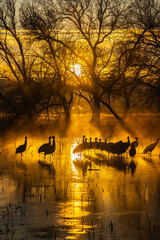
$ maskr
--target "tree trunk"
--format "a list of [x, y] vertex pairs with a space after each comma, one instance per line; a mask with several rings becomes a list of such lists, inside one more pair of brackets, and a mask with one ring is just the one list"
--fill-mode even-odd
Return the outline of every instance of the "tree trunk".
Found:
[[122, 118], [111, 108], [111, 106], [102, 100], [101, 99], [101, 103], [108, 108], [108, 109], [115, 117], [117, 119], [121, 122], [123, 122]]
[[102, 100], [101, 99], [101, 103], [108, 108], [108, 109], [115, 117], [119, 122], [124, 129], [132, 135], [134, 136], [134, 133], [130, 127], [128, 127], [126, 122], [113, 110], [111, 106]]
[[66, 125], [68, 125], [70, 121], [70, 110], [65, 97], [63, 97], [62, 100], [62, 104], [64, 111], [65, 117], [65, 121]]
[[100, 105], [100, 100], [99, 96], [95, 95], [93, 97], [94, 100], [92, 108], [92, 117], [91, 121], [92, 123], [97, 125], [98, 124], [100, 123], [100, 114], [101, 110]]
[[124, 115], [125, 115], [129, 112], [130, 108], [130, 99], [125, 98], [127, 99], [125, 99], [125, 104]]

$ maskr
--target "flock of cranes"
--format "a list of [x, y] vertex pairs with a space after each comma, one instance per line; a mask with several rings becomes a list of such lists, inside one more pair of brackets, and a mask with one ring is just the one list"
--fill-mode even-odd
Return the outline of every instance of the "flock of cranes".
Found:
[[[129, 147], [131, 145], [129, 137], [127, 137], [127, 142], [120, 141], [115, 143], [111, 142], [107, 143], [106, 139], [105, 142], [102, 142], [100, 138], [99, 141], [96, 137], [94, 142], [92, 142], [92, 138], [90, 138], [90, 142], [87, 142], [87, 139], [84, 134], [83, 136], [83, 142], [75, 147], [73, 151], [73, 153], [76, 153], [81, 152], [88, 149], [98, 149], [103, 151], [107, 151], [109, 153], [115, 154], [119, 155], [125, 153], [126, 151]], [[138, 138], [136, 138], [136, 140], [133, 145], [134, 149], [138, 146]]]
[[[39, 147], [38, 152], [39, 153], [44, 153], [44, 157], [45, 156], [48, 154], [53, 154], [55, 151], [55, 136], [50, 137], [52, 136], [49, 137], [49, 142], [44, 144], [43, 145]], [[19, 153], [20, 153], [22, 158], [23, 151], [24, 152], [26, 151], [27, 143], [27, 137], [25, 137], [25, 141], [23, 145], [20, 145], [20, 146], [16, 148], [16, 154]], [[51, 144], [51, 139], [53, 139], [52, 143]]]
[[[137, 148], [139, 144], [138, 137], [137, 137], [134, 139], [136, 140], [131, 143], [130, 144], [130, 139], [131, 138], [127, 137], [127, 142], [119, 141], [115, 143], [111, 142], [107, 143], [107, 141], [103, 142], [102, 142], [100, 138], [99, 141], [96, 137], [94, 142], [92, 142], [92, 138], [91, 137], [89, 142], [87, 142], [87, 139], [84, 134], [83, 137], [83, 142], [75, 147], [73, 151], [73, 153], [83, 152], [84, 150], [91, 149], [98, 149], [103, 151], [107, 151], [109, 153], [120, 155], [121, 155], [126, 152], [129, 147], [130, 147], [129, 153], [130, 157], [134, 157], [136, 153], [136, 148]], [[38, 153], [44, 153], [44, 157], [45, 156], [48, 154], [53, 154], [55, 151], [55, 136], [49, 137], [49, 142], [44, 144], [38, 148]], [[152, 152], [157, 145], [159, 140], [159, 138], [157, 138], [156, 142], [152, 144], [149, 145], [144, 149], [143, 154], [150, 153]], [[25, 137], [25, 141], [24, 144], [16, 148], [16, 154], [19, 153], [21, 154], [21, 158], [23, 153], [24, 152], [26, 151], [27, 143], [27, 137]], [[53, 139], [52, 143], [51, 140], [51, 139]]]
[[[84, 134], [82, 143], [78, 145], [74, 148], [73, 153], [76, 153], [81, 152], [88, 149], [97, 149], [108, 152], [109, 153], [120, 155], [121, 155], [126, 152], [129, 147], [130, 147], [129, 153], [130, 157], [134, 157], [136, 153], [136, 148], [137, 148], [139, 144], [138, 137], [135, 138], [135, 141], [131, 142], [129, 137], [127, 137], [127, 142], [119, 141], [115, 143], [111, 142], [107, 143], [107, 141], [103, 142], [102, 142], [100, 138], [99, 141], [96, 137], [94, 142], [92, 142], [92, 138], [91, 137], [89, 142], [87, 142], [87, 139]], [[159, 140], [159, 137], [155, 143], [149, 145], [144, 149], [143, 154], [150, 153], [152, 152], [157, 145]]]

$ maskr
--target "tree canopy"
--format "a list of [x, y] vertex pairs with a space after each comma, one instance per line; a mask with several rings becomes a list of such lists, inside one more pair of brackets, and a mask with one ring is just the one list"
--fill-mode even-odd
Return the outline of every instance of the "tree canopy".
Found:
[[124, 115], [131, 112], [135, 109], [144, 110], [144, 108], [149, 109], [154, 103], [155, 111], [160, 112], [160, 75], [159, 56], [160, 36], [159, 32], [160, 24], [160, 19], [159, 2], [155, 0], [138, 0], [134, 1], [106, 0], [56, 0], [27, 0], [19, 6], [15, 0], [2, 0], [0, 4], [0, 76], [1, 80], [0, 95], [0, 111], [9, 118], [18, 119], [22, 117], [27, 116], [32, 119], [45, 112], [49, 119], [50, 114], [56, 119], [63, 116], [67, 123], [69, 120], [72, 106], [79, 103], [82, 99], [90, 108], [92, 115], [92, 121], [98, 124], [102, 110], [107, 112], [111, 112], [121, 123]]

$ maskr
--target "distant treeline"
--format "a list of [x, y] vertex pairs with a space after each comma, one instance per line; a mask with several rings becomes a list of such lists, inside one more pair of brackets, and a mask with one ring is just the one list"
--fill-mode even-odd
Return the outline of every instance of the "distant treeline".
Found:
[[[156, 0], [85, 0], [28, 0], [20, 4], [14, 0], [1, 0], [0, 7], [0, 115], [7, 119], [17, 120], [25, 117], [32, 120], [43, 114], [56, 120], [63, 117], [69, 123], [72, 106], [76, 103], [79, 105], [82, 99], [90, 108], [92, 113], [92, 121], [98, 124], [100, 117], [102, 106], [109, 112], [113, 114], [119, 121], [123, 121], [122, 114], [124, 115], [133, 111], [144, 111], [144, 110], [160, 112], [160, 10], [160, 2]], [[122, 103], [115, 108], [115, 103]]]

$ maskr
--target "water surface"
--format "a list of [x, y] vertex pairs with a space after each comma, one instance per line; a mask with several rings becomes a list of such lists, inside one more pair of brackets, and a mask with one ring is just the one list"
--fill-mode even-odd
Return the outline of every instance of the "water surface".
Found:
[[[48, 136], [38, 137], [28, 136], [28, 142], [27, 151], [21, 156], [15, 154], [15, 150], [18, 145], [22, 144], [24, 140], [24, 136], [1, 141], [0, 170], [0, 239], [26, 239], [30, 240], [35, 239], [49, 239], [104, 240], [108, 239], [129, 240], [144, 240], [149, 239], [160, 240], [160, 170], [159, 145], [153, 152], [151, 156], [142, 154], [142, 151], [147, 141], [139, 146], [133, 162], [127, 153], [121, 159], [111, 154], [109, 156], [105, 151], [95, 150], [87, 150], [83, 153], [75, 154], [72, 153], [74, 147], [83, 140], [81, 137], [72, 136], [68, 138], [64, 138], [56, 136], [56, 150], [53, 156], [47, 156], [45, 160], [43, 154], [38, 155], [38, 147], [48, 141]], [[134, 163], [134, 167], [129, 167], [130, 162]]]

